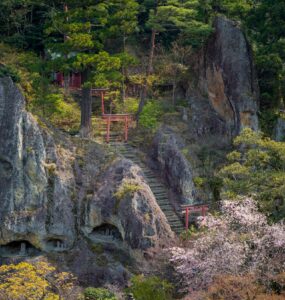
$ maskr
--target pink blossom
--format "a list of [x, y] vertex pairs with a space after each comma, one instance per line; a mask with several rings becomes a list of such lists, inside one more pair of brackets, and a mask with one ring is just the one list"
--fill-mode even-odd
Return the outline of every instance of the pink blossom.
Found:
[[170, 261], [174, 268], [180, 280], [181, 291], [188, 291], [190, 294], [195, 291], [207, 288], [213, 280], [214, 276], [221, 274], [241, 275], [250, 272], [254, 272], [264, 277], [283, 271], [285, 266], [285, 228], [284, 223], [269, 225], [264, 215], [258, 211], [257, 204], [253, 199], [247, 198], [238, 201], [224, 201], [221, 208], [222, 214], [218, 218], [210, 215], [203, 220], [199, 220], [200, 227], [204, 226], [208, 229], [198, 238], [191, 241], [191, 247], [187, 248], [177, 247], [171, 249], [171, 257]]

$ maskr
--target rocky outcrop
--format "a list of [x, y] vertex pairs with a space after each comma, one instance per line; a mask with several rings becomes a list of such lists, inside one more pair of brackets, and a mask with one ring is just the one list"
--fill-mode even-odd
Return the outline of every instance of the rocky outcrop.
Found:
[[113, 229], [114, 240], [123, 241], [133, 249], [147, 249], [158, 245], [167, 246], [169, 239], [174, 237], [164, 215], [161, 211], [149, 187], [144, 179], [141, 169], [130, 161], [125, 159], [117, 159], [112, 164], [102, 176], [100, 180], [95, 194], [86, 201], [86, 205], [83, 228], [85, 235], [91, 239], [95, 239], [99, 237], [101, 233], [102, 223], [107, 230], [107, 224], [111, 230]]
[[192, 167], [183, 154], [183, 149], [185, 146], [182, 139], [176, 134], [168, 127], [162, 127], [157, 133], [153, 141], [152, 150], [150, 154], [152, 159], [156, 164], [161, 174], [166, 180], [168, 184], [179, 198], [181, 204], [193, 203], [195, 198], [195, 189], [193, 181], [193, 176]]
[[284, 141], [285, 139], [285, 119], [281, 118], [278, 118], [278, 119], [275, 126], [273, 134], [273, 138], [277, 141]]
[[0, 239], [1, 245], [18, 240], [24, 240], [43, 250], [47, 249], [54, 238], [64, 244], [67, 249], [74, 244], [75, 232], [72, 195], [75, 187], [71, 161], [65, 157], [72, 158], [68, 150], [62, 150], [55, 145], [51, 135], [44, 134], [33, 117], [24, 110], [24, 99], [18, 90], [9, 78], [0, 79], [0, 166], [0, 195], [1, 203], [0, 218], [1, 222]]
[[[154, 253], [154, 249], [165, 246], [173, 234], [150, 189], [146, 183], [138, 166], [133, 165], [130, 161], [117, 159], [114, 154], [106, 148], [90, 141], [68, 137], [40, 122], [41, 126], [30, 113], [26, 112], [24, 100], [20, 92], [9, 78], [0, 78], [0, 199], [1, 203], [0, 216], [0, 257], [31, 256], [43, 254], [60, 256], [71, 265], [76, 264], [88, 265], [91, 260], [93, 270], [96, 266], [107, 275], [103, 278], [125, 278], [124, 264], [129, 265], [131, 260], [126, 261], [126, 257], [136, 257], [136, 251], [147, 254]], [[77, 266], [73, 269], [83, 275], [93, 271], [89, 268], [82, 269]], [[116, 191], [126, 183], [126, 188], [121, 195], [116, 197]], [[111, 254], [119, 251], [125, 253], [115, 259]], [[99, 268], [98, 264], [102, 264], [101, 257], [109, 252], [103, 260], [105, 264]], [[80, 263], [75, 257], [80, 257]]]
[[192, 85], [188, 92], [189, 100], [192, 110], [192, 129], [197, 136], [208, 134], [220, 134], [229, 136], [230, 138], [238, 134], [243, 127], [250, 127], [255, 130], [258, 129], [258, 119], [257, 114], [258, 108], [259, 90], [253, 62], [252, 52], [245, 36], [238, 24], [223, 17], [217, 17], [214, 23], [214, 31], [205, 48], [201, 53], [196, 66], [196, 71], [198, 75], [198, 81]]

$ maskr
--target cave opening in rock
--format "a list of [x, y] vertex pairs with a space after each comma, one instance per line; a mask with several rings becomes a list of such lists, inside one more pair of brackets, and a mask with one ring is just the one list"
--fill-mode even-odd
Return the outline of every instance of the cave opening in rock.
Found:
[[2, 245], [0, 248], [0, 255], [3, 257], [24, 256], [35, 256], [40, 254], [40, 250], [35, 247], [29, 242], [25, 240], [21, 240], [17, 241], [13, 241], [5, 245]]
[[112, 240], [121, 241], [123, 240], [122, 236], [119, 230], [116, 226], [109, 224], [103, 224], [99, 226], [94, 228], [91, 234], [92, 237], [97, 238], [95, 237], [102, 238], [107, 238]]
[[51, 238], [47, 240], [46, 243], [47, 250], [54, 251], [64, 251], [66, 248], [65, 242], [61, 239], [57, 238]]

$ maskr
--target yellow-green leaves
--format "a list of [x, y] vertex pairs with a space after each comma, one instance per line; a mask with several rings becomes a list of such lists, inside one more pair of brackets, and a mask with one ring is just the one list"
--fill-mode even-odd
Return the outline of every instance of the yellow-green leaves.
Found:
[[274, 141], [264, 136], [259, 132], [255, 132], [247, 128], [235, 139], [234, 144], [237, 149], [227, 155], [228, 164], [221, 169], [218, 174], [223, 181], [223, 188], [222, 195], [225, 197], [235, 197], [238, 195], [254, 195], [260, 202], [260, 206], [272, 216], [276, 219], [284, 217], [285, 207], [284, 201], [279, 201], [277, 206], [275, 199], [284, 199], [285, 191], [285, 143]]

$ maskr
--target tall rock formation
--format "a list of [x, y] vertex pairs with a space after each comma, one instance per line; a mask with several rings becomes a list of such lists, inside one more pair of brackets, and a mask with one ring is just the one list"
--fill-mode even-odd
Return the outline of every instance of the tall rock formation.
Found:
[[206, 134], [221, 134], [226, 135], [231, 138], [239, 133], [242, 128], [246, 127], [250, 127], [255, 130], [258, 129], [258, 117], [257, 117], [259, 98], [259, 91], [256, 74], [255, 73], [251, 48], [244, 34], [237, 23], [222, 17], [217, 17], [214, 23], [214, 32], [200, 55], [195, 66], [198, 77], [198, 81], [191, 86], [188, 92], [192, 113], [193, 130], [196, 135], [200, 136]]
[[[41, 254], [47, 255], [56, 253], [56, 257], [62, 255], [61, 259], [68, 261], [81, 276], [88, 273], [104, 272], [105, 278], [125, 276], [123, 264], [131, 264], [125, 258], [138, 252], [147, 254], [155, 252], [160, 246], [165, 246], [174, 235], [164, 215], [160, 209], [138, 166], [134, 165], [129, 161], [117, 158], [115, 155], [95, 143], [77, 138], [72, 139], [57, 131], [49, 129], [45, 124], [40, 125], [32, 115], [25, 110], [25, 100], [10, 78], [0, 78], [0, 243], [0, 258], [15, 257], [30, 257]], [[126, 189], [120, 199], [116, 198], [116, 192], [126, 180], [131, 180], [131, 183], [139, 188], [130, 193]], [[123, 251], [125, 255], [118, 259], [111, 257], [118, 251]], [[105, 267], [97, 267], [104, 254]], [[121, 265], [114, 268], [114, 261]]]

